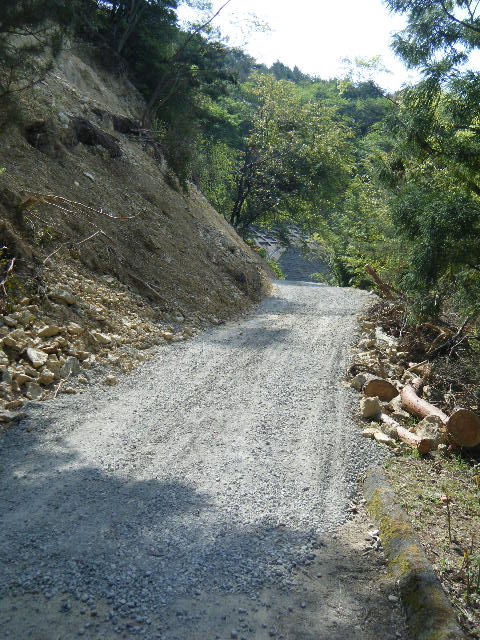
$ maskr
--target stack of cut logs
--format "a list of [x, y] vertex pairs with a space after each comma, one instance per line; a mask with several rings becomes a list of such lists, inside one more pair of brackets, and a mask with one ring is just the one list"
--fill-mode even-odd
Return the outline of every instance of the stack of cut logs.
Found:
[[[371, 425], [363, 431], [363, 435], [374, 439], [381, 443], [396, 447], [400, 442], [417, 449], [420, 454], [425, 454], [435, 449], [451, 446], [472, 448], [480, 445], [480, 417], [469, 409], [458, 408], [449, 416], [422, 397], [422, 392], [432, 371], [432, 364], [426, 361], [421, 363], [406, 363], [407, 354], [399, 350], [398, 340], [385, 334], [380, 327], [375, 327], [374, 323], [364, 319], [362, 326], [365, 336], [359, 343], [360, 351], [356, 353], [349, 371], [352, 386], [361, 393], [360, 407], [363, 418], [372, 420]], [[422, 420], [413, 425], [412, 415]]]

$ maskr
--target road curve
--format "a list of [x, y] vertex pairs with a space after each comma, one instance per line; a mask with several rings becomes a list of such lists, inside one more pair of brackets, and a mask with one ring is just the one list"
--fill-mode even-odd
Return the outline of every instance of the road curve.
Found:
[[[32, 408], [25, 422], [5, 434], [0, 444], [0, 564], [0, 624], [6, 638], [152, 638], [209, 640], [215, 638], [369, 638], [361, 598], [369, 599], [367, 585], [360, 595], [347, 595], [331, 626], [325, 613], [318, 619], [318, 598], [311, 600], [305, 579], [313, 580], [325, 540], [336, 536], [360, 476], [378, 452], [372, 443], [361, 438], [352, 420], [352, 395], [342, 380], [356, 327], [356, 316], [369, 297], [360, 291], [283, 281], [249, 318], [211, 330], [190, 341], [159, 350], [156, 357], [112, 389], [93, 387], [84, 393]], [[330, 579], [328, 591], [342, 582]]]

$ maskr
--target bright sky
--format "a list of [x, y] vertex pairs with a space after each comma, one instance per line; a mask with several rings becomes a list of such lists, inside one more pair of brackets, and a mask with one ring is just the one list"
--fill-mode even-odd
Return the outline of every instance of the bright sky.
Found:
[[[375, 78], [380, 85], [393, 91], [414, 77], [393, 54], [389, 48], [392, 33], [401, 29], [404, 23], [402, 18], [389, 12], [380, 0], [232, 0], [215, 21], [224, 36], [228, 36], [231, 46], [240, 46], [259, 61], [271, 65], [277, 59], [291, 67], [297, 65], [303, 72], [326, 79], [345, 75], [342, 58], [369, 58], [381, 54], [383, 64], [392, 73], [379, 75]], [[271, 31], [267, 33], [246, 32], [245, 26], [253, 12], [270, 26]], [[220, 0], [214, 0], [214, 10], [224, 3]], [[181, 11], [179, 15], [189, 15]]]

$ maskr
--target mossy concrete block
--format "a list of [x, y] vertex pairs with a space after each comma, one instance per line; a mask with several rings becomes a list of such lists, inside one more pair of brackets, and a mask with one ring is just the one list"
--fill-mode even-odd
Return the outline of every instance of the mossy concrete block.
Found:
[[368, 472], [364, 484], [364, 492], [370, 514], [378, 524], [381, 540], [386, 553], [391, 571], [398, 582], [409, 628], [414, 638], [420, 640], [468, 640], [458, 622], [454, 611], [420, 545], [415, 536], [412, 526], [403, 510], [397, 505], [394, 492], [388, 483], [381, 467], [375, 467]]

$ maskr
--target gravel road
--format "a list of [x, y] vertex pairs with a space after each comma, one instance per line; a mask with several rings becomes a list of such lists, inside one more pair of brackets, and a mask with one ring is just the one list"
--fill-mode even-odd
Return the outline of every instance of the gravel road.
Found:
[[381, 557], [365, 565], [364, 535], [368, 528], [366, 516], [355, 524], [342, 526], [359, 477], [380, 453], [372, 442], [362, 439], [352, 420], [353, 395], [342, 380], [356, 327], [356, 316], [369, 298], [363, 292], [299, 283], [276, 283], [274, 293], [247, 319], [215, 328], [190, 341], [159, 350], [155, 358], [113, 388], [91, 387], [85, 393], [30, 407], [26, 420], [6, 433], [0, 443], [0, 581], [2, 638], [47, 640], [78, 638], [150, 638], [210, 640], [216, 638], [349, 638], [382, 639], [404, 637], [401, 614], [387, 598], [393, 586], [385, 587]]

